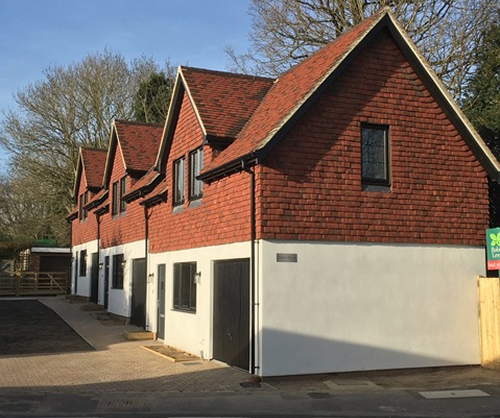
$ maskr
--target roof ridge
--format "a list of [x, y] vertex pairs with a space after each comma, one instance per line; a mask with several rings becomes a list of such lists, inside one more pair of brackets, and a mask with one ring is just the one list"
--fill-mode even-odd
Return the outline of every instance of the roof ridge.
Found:
[[107, 149], [103, 148], [91, 147], [87, 147], [81, 146], [83, 147], [80, 147], [82, 151], [92, 151], [107, 152]]
[[215, 70], [197, 67], [185, 66], [179, 66], [183, 70], [188, 70], [186, 71], [192, 70], [205, 73], [216, 74], [236, 78], [258, 79], [265, 80], [274, 80], [277, 78], [271, 77], [267, 77], [256, 75], [246, 74], [233, 72], [229, 71]]
[[114, 123], [117, 124], [123, 124], [141, 126], [157, 127], [161, 127], [164, 125], [162, 124], [151, 123], [140, 121], [134, 121], [119, 119], [114, 119]]

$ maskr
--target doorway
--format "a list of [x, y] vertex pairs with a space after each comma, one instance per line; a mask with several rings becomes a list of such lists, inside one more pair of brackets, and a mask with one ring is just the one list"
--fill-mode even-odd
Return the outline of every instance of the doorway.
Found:
[[146, 262], [145, 258], [133, 259], [132, 278], [131, 314], [131, 324], [144, 329], [146, 325], [146, 283]]
[[249, 371], [249, 330], [250, 304], [249, 300], [250, 264], [249, 259], [217, 261], [214, 264], [214, 290], [213, 357], [228, 364]]
[[97, 304], [98, 302], [99, 280], [99, 258], [98, 253], [92, 253], [91, 258], [91, 265], [90, 288], [90, 302]]
[[165, 283], [166, 265], [161, 263], [158, 267], [158, 286], [157, 293], [158, 291], [157, 310], [157, 338], [163, 340], [165, 337]]
[[104, 267], [104, 308], [107, 310], [109, 306], [109, 289], [110, 269], [110, 258], [109, 256], [105, 256]]

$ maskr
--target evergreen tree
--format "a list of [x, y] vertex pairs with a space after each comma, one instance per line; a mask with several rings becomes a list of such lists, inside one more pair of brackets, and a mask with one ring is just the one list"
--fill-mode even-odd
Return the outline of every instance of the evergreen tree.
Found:
[[164, 124], [172, 92], [174, 81], [173, 76], [167, 76], [164, 71], [151, 73], [148, 79], [143, 81], [140, 85], [134, 97], [133, 106], [134, 117], [136, 121], [140, 121], [148, 123]]
[[[471, 78], [467, 86], [463, 107], [465, 112], [496, 157], [500, 160], [500, 27], [498, 23], [499, 13], [495, 23], [490, 26], [484, 34], [483, 41], [477, 51], [477, 65], [475, 74]], [[490, 227], [500, 227], [500, 185], [490, 179], [489, 187], [490, 197]]]

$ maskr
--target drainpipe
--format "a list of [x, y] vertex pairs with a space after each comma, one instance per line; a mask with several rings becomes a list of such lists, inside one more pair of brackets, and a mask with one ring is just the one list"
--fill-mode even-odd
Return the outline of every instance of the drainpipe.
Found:
[[246, 165], [244, 161], [242, 161], [242, 169], [250, 175], [250, 240], [251, 244], [250, 261], [250, 296], [251, 316], [251, 321], [250, 325], [251, 333], [251, 374], [255, 374], [256, 369], [260, 368], [256, 364], [256, 358], [255, 354], [256, 350], [256, 340], [255, 336], [257, 335], [255, 316], [255, 310], [257, 306], [255, 298], [255, 281], [256, 276], [255, 271], [255, 258], [256, 225], [255, 206], [255, 172]]
[[[100, 267], [100, 229], [101, 219], [100, 215], [96, 214], [97, 228], [97, 251], [98, 257], [97, 261], [98, 269], [98, 277], [97, 304], [99, 301], [99, 297], [98, 299], [99, 291], [99, 285], [100, 281], [99, 279], [101, 275], [102, 270]], [[106, 294], [106, 289], [104, 289], [104, 299]]]
[[[74, 269], [76, 270], [76, 265], [75, 260], [76, 258], [73, 253], [73, 221], [70, 221], [69, 224], [70, 242], [70, 246], [71, 264], [69, 270], [69, 281], [68, 279], [69, 287], [69, 289], [67, 284], [66, 291], [67, 294], [71, 294], [73, 286], [72, 285], [74, 277], [75, 277], [73, 273]], [[76, 290], [75, 293], [76, 295]]]
[[149, 308], [150, 290], [148, 286], [149, 282], [149, 277], [148, 273], [149, 269], [148, 258], [148, 254], [149, 228], [149, 224], [148, 209], [147, 205], [144, 205], [145, 232], [145, 263], [146, 273], [145, 271], [146, 279], [146, 308], [145, 329], [148, 330], [149, 328]]

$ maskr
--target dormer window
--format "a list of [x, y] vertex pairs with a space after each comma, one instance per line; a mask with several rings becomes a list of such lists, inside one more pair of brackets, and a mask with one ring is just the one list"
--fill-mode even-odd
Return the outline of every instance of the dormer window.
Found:
[[118, 182], [114, 182], [112, 185], [112, 196], [111, 213], [113, 216], [118, 214], [119, 208], [119, 187]]
[[174, 206], [178, 206], [184, 204], [185, 194], [185, 161], [184, 157], [174, 160], [173, 167], [173, 202]]
[[115, 215], [124, 213], [126, 209], [126, 202], [123, 201], [122, 198], [125, 193], [126, 189], [126, 177], [122, 177], [119, 181], [114, 182], [112, 185], [112, 203], [111, 207], [113, 216]]
[[82, 193], [79, 198], [79, 220], [81, 221], [85, 220], [88, 216], [88, 210], [84, 208], [87, 203], [88, 203], [89, 197], [89, 191], [85, 191], [87, 192]]
[[203, 184], [202, 181], [196, 179], [200, 172], [203, 167], [203, 148], [201, 147], [189, 153], [189, 165], [190, 163], [189, 172], [189, 199], [192, 200], [198, 199], [202, 197], [202, 188]]
[[122, 199], [125, 194], [126, 190], [126, 177], [122, 177], [122, 178], [120, 181], [120, 187], [119, 200], [120, 204], [119, 205], [120, 209], [120, 213], [121, 213], [125, 212], [126, 208], [126, 202]]
[[83, 208], [84, 204], [84, 194], [81, 194], [79, 197], [79, 220], [82, 221], [83, 221], [84, 217], [84, 212]]

